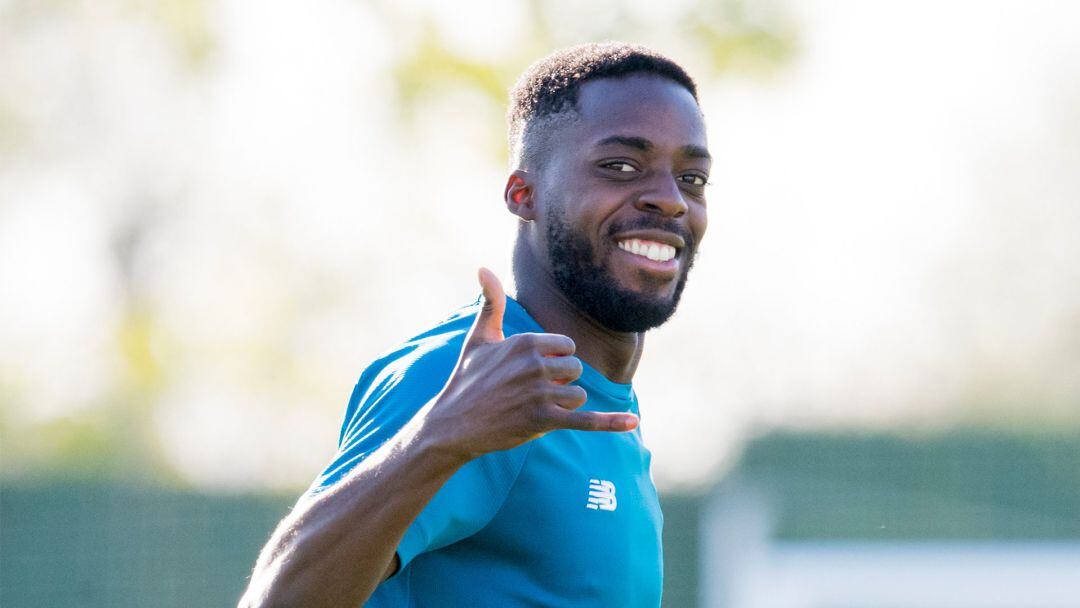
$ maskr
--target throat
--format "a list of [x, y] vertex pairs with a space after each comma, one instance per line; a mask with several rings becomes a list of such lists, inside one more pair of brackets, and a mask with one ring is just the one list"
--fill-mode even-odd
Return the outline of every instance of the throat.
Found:
[[624, 384], [631, 382], [640, 360], [644, 344], [644, 332], [615, 332], [603, 326], [575, 306], [557, 288], [552, 280], [538, 281], [531, 277], [520, 276], [515, 272], [515, 299], [546, 333], [554, 333], [569, 336], [575, 343], [575, 356], [587, 363], [612, 382]]

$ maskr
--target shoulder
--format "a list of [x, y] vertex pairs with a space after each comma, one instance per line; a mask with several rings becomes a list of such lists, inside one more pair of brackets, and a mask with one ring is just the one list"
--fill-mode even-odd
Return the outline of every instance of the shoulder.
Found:
[[339, 446], [357, 437], [357, 433], [363, 428], [382, 427], [388, 430], [402, 424], [441, 390], [455, 367], [463, 342], [479, 309], [479, 304], [475, 302], [455, 310], [442, 320], [381, 354], [362, 371], [349, 400], [343, 419], [339, 441]]
[[424, 331], [413, 336], [381, 354], [367, 366], [361, 376], [361, 382], [367, 379], [373, 384], [387, 388], [407, 379], [422, 380], [422, 374], [415, 374], [419, 371], [426, 371], [454, 365], [466, 336], [478, 311], [478, 304], [474, 303], [459, 308], [443, 319]]
[[[478, 296], [474, 301], [453, 311], [440, 321], [381, 354], [361, 374], [361, 383], [366, 383], [373, 387], [390, 388], [405, 380], [423, 380], [424, 373], [444, 369], [448, 372], [452, 370], [459, 356], [465, 338], [480, 310], [482, 296]], [[520, 307], [517, 303], [508, 299], [507, 310], [503, 323], [505, 337], [528, 331], [542, 331]]]
[[465, 337], [478, 310], [478, 303], [457, 309], [441, 321], [380, 355], [363, 370], [353, 390], [344, 413], [338, 439], [338, 449], [333, 459], [309, 489], [309, 493], [316, 493], [335, 483], [380, 446], [394, 436], [427, 402], [438, 394], [453, 371]]

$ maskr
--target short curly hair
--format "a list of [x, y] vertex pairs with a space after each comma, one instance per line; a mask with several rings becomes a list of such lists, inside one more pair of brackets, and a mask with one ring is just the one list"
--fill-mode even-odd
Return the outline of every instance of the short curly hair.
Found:
[[694, 81], [683, 68], [672, 60], [646, 47], [620, 42], [605, 42], [585, 44], [562, 49], [537, 61], [528, 68], [510, 91], [510, 105], [508, 110], [509, 142], [511, 163], [514, 168], [534, 168], [541, 162], [546, 143], [541, 135], [542, 126], [549, 126], [556, 119], [576, 115], [578, 90], [584, 82], [602, 78], [614, 78], [638, 73], [653, 74], [667, 78], [686, 88], [697, 102], [697, 89]]

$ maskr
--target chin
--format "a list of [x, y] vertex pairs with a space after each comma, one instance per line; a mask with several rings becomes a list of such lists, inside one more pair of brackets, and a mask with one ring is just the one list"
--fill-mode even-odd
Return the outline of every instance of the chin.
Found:
[[[632, 273], [633, 287], [629, 287], [620, 273], [612, 272], [622, 264], [612, 257], [615, 252], [606, 252], [598, 256], [592, 242], [571, 230], [555, 211], [548, 229], [548, 253], [555, 285], [575, 307], [609, 330], [624, 333], [640, 333], [664, 324], [674, 314], [687, 278], [693, 259], [688, 259], [686, 268], [674, 277], [651, 276]], [[687, 251], [692, 253], [692, 246], [688, 246]]]
[[610, 331], [629, 333], [643, 332], [660, 326], [669, 320], [676, 310], [685, 281], [685, 276], [681, 277], [672, 294], [662, 296], [649, 289], [635, 289], [626, 286], [605, 271], [570, 277], [563, 276], [559, 286], [576, 306]]

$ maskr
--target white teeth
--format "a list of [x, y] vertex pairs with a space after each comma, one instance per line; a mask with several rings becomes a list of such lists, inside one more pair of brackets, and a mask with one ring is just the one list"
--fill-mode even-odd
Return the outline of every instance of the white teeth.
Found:
[[668, 261], [675, 257], [676, 253], [676, 249], [672, 246], [648, 241], [642, 241], [638, 239], [632, 239], [618, 242], [618, 246], [622, 249], [634, 254], [649, 258], [650, 260], [663, 262]]

